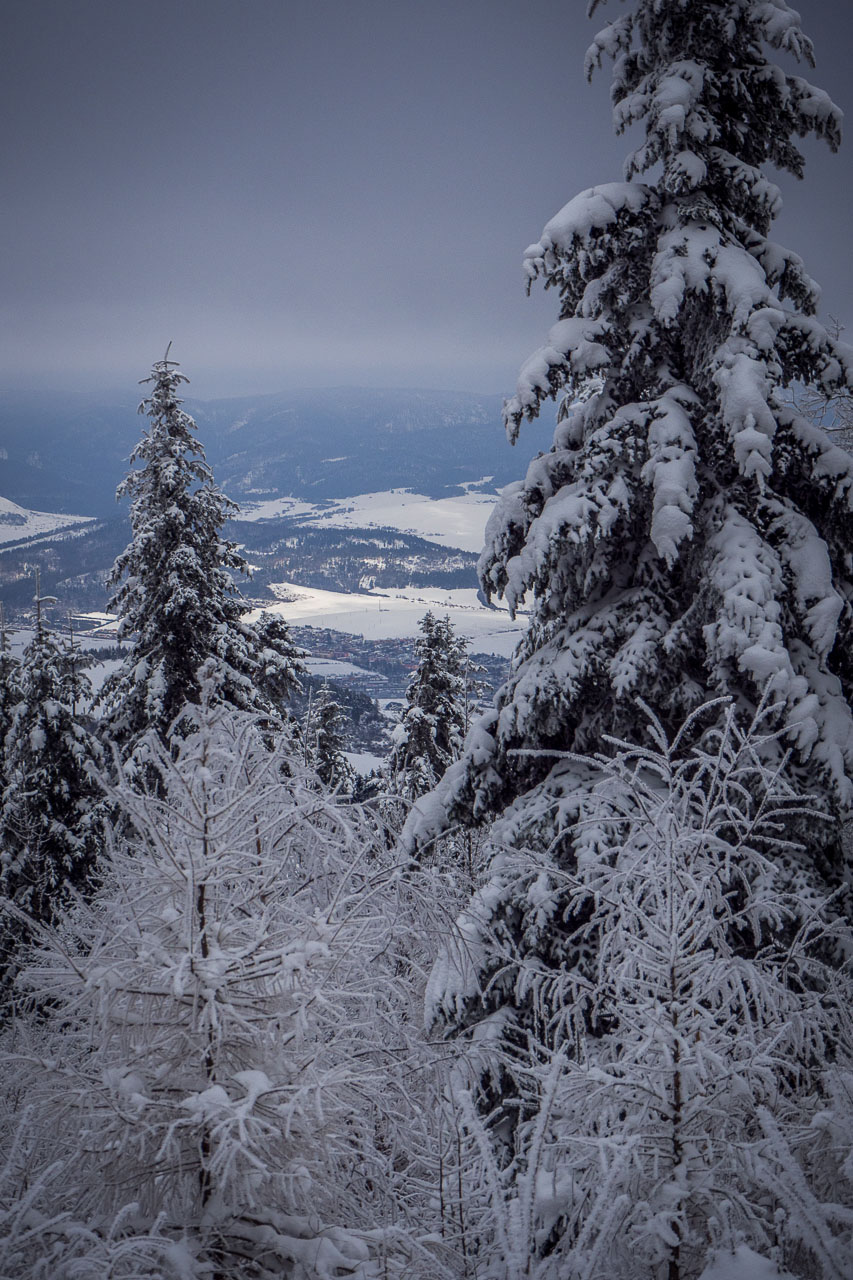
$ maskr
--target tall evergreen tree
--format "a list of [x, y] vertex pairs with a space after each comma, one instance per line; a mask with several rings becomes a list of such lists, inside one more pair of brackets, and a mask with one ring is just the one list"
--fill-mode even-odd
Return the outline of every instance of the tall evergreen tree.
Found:
[[37, 586], [35, 634], [24, 652], [18, 675], [18, 701], [13, 710], [5, 744], [5, 774], [0, 813], [0, 894], [14, 911], [5, 910], [0, 919], [0, 968], [7, 982], [15, 972], [21, 948], [32, 934], [19, 911], [41, 925], [57, 921], [73, 890], [87, 890], [94, 882], [97, 858], [102, 842], [100, 803], [102, 793], [94, 772], [101, 762], [101, 749], [75, 711], [77, 700], [91, 690], [86, 679], [45, 624]]
[[[593, 1266], [577, 1254], [586, 1208], [575, 1218], [571, 1188], [557, 1186], [554, 1163], [578, 1130], [568, 1113], [556, 1114], [541, 1065], [555, 1062], [554, 1088], [562, 1088], [562, 1061], [596, 1066], [585, 1078], [587, 1136], [597, 1142], [633, 1115], [624, 1101], [610, 1111], [609, 1078], [621, 1072], [616, 1047], [657, 1035], [661, 1024], [651, 1005], [638, 1024], [622, 998], [607, 997], [606, 936], [592, 925], [603, 902], [578, 889], [618, 860], [619, 833], [605, 829], [591, 850], [586, 825], [596, 776], [583, 759], [613, 738], [636, 743], [643, 735], [643, 699], [669, 736], [711, 695], [728, 694], [747, 723], [767, 697], [770, 733], [753, 748], [763, 768], [779, 764], [793, 793], [811, 793], [827, 821], [790, 813], [778, 820], [803, 843], [767, 847], [772, 872], [750, 884], [746, 864], [735, 870], [744, 893], [756, 895], [749, 930], [716, 913], [714, 937], [702, 953], [704, 983], [727, 948], [745, 962], [789, 950], [805, 935], [815, 904], [829, 900], [837, 912], [848, 892], [841, 827], [853, 807], [853, 565], [853, 460], [792, 406], [787, 388], [796, 380], [834, 394], [853, 380], [853, 355], [814, 318], [819, 295], [799, 259], [767, 238], [780, 198], [762, 166], [802, 173], [796, 137], [815, 134], [837, 147], [841, 116], [825, 94], [771, 62], [768, 49], [812, 62], [812, 48], [785, 0], [630, 0], [621, 16], [595, 38], [587, 69], [613, 57], [616, 129], [639, 125], [645, 135], [627, 163], [627, 181], [588, 190], [565, 206], [526, 253], [527, 278], [557, 290], [561, 312], [545, 346], [526, 363], [504, 414], [511, 439], [548, 397], [566, 396], [552, 446], [505, 495], [490, 523], [479, 573], [486, 594], [503, 594], [513, 610], [527, 596], [533, 617], [496, 706], [470, 731], [463, 756], [433, 793], [416, 803], [406, 834], [414, 845], [436, 837], [452, 822], [493, 820], [488, 879], [461, 920], [460, 946], [434, 976], [434, 1007], [453, 1033], [469, 1032], [475, 1057], [475, 1102], [493, 1157], [491, 1176], [521, 1203], [524, 1188], [554, 1202], [544, 1217], [527, 1217], [534, 1255], [494, 1275], [624, 1276], [606, 1249]], [[677, 1233], [646, 1273], [655, 1280], [691, 1280], [702, 1272], [698, 1258], [679, 1258]], [[815, 1089], [786, 1049], [774, 1065], [777, 1089]], [[790, 1264], [798, 1277], [842, 1275], [805, 1245]], [[626, 919], [633, 887], [618, 877], [607, 886], [607, 907]], [[772, 1217], [757, 1200], [747, 1206], [762, 1222], [761, 1252], [772, 1247]], [[833, 982], [834, 941], [822, 936], [816, 946]], [[745, 1028], [733, 1018], [721, 1035], [730, 1054]], [[569, 1028], [570, 989], [591, 1003]], [[672, 910], [689, 911], [689, 893], [676, 877]], [[729, 835], [725, 811], [715, 813], [714, 838]], [[801, 981], [786, 970], [781, 985], [794, 997]], [[671, 1195], [686, 1169], [671, 1161]], [[537, 1164], [544, 1134], [554, 1146]], [[602, 1214], [624, 1210], [603, 1198]], [[646, 1194], [628, 1176], [629, 1196]], [[770, 904], [770, 884], [785, 913]], [[785, 1176], [801, 1177], [793, 1159]], [[622, 958], [637, 954], [631, 937]]]
[[[755, 0], [636, 0], [596, 37], [586, 61], [590, 72], [608, 55], [614, 59], [615, 126], [643, 128], [642, 145], [627, 159], [627, 181], [586, 190], [552, 219], [524, 259], [529, 282], [541, 280], [561, 297], [560, 316], [544, 347], [526, 362], [504, 415], [512, 439], [546, 399], [564, 393], [575, 405], [562, 412], [551, 450], [531, 462], [525, 481], [509, 488], [490, 523], [479, 573], [486, 594], [502, 594], [514, 610], [525, 596], [532, 602], [533, 620], [495, 709], [471, 736], [468, 751], [422, 825], [440, 825], [445, 804], [452, 816], [509, 814], [505, 838], [548, 841], [572, 820], [576, 770], [548, 752], [595, 750], [606, 732], [634, 740], [640, 731], [639, 694], [672, 730], [710, 694], [732, 693], [745, 714], [754, 711], [768, 682], [796, 746], [790, 770], [836, 819], [853, 806], [853, 720], [848, 702], [853, 680], [853, 581], [848, 550], [853, 540], [853, 462], [793, 407], [786, 389], [795, 379], [835, 393], [853, 378], [853, 354], [816, 321], [818, 291], [798, 257], [767, 238], [781, 198], [761, 167], [768, 163], [799, 176], [804, 163], [793, 139], [813, 133], [837, 147], [841, 115], [824, 93], [767, 59], [767, 47], [812, 62], [812, 48], [789, 5]], [[803, 874], [838, 885], [842, 878], [841, 822], [810, 831], [811, 859]], [[660, 175], [642, 183], [637, 176], [655, 167]]]
[[457, 635], [448, 617], [439, 618], [428, 611], [419, 624], [421, 633], [415, 644], [417, 664], [406, 691], [407, 708], [394, 732], [394, 744], [388, 765], [394, 792], [408, 799], [415, 799], [430, 791], [460, 753], [466, 726], [466, 641]]
[[243, 610], [232, 575], [247, 573], [246, 561], [223, 535], [224, 525], [239, 509], [217, 489], [192, 419], [181, 407], [179, 388], [188, 380], [167, 356], [155, 363], [147, 380], [153, 387], [138, 409], [149, 418], [148, 428], [131, 456], [131, 463], [142, 462], [120, 485], [117, 496], [130, 496], [133, 539], [113, 568], [114, 595], [109, 606], [119, 613], [119, 634], [133, 641], [122, 669], [106, 685], [102, 696], [107, 730], [127, 754], [150, 726], [164, 739], [183, 704], [199, 702], [201, 668], [207, 659], [215, 659], [220, 699], [238, 708], [254, 710], [274, 724], [282, 720], [277, 702], [294, 683], [293, 648], [283, 630], [252, 626], [241, 619]]

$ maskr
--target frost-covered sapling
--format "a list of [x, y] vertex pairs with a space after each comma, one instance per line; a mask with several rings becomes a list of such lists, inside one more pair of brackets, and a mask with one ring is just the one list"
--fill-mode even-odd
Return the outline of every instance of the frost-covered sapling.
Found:
[[[147, 757], [160, 776], [147, 792], [126, 782], [111, 788], [111, 803], [125, 818], [104, 866], [104, 883], [90, 907], [83, 903], [61, 936], [49, 936], [21, 982], [47, 1006], [46, 1022], [30, 1031], [22, 1024], [3, 1073], [9, 1085], [26, 1080], [27, 1123], [11, 1173], [21, 1170], [20, 1197], [37, 1173], [49, 1178], [55, 1161], [63, 1171], [51, 1186], [53, 1212], [81, 1225], [78, 1241], [63, 1244], [65, 1266], [93, 1235], [102, 1254], [110, 1231], [119, 1250], [155, 1239], [165, 1274], [310, 1278], [357, 1274], [382, 1244], [388, 1190], [395, 1178], [387, 1152], [405, 1148], [394, 1126], [408, 1105], [401, 1083], [409, 1070], [405, 1035], [395, 1030], [392, 1012], [405, 997], [394, 932], [405, 927], [393, 865], [357, 809], [334, 801], [294, 759], [270, 750], [254, 718], [220, 703], [215, 662], [202, 673], [202, 703], [184, 708], [185, 732], [171, 751], [152, 732]], [[48, 1226], [30, 1240], [34, 1257], [53, 1237]], [[169, 1249], [180, 1247], [185, 1272], [169, 1263]]]
[[[721, 730], [698, 737], [700, 724], [720, 713], [712, 704], [694, 715], [671, 742], [657, 719], [649, 715], [649, 746], [609, 742], [612, 753], [574, 762], [595, 780], [580, 799], [571, 866], [533, 852], [505, 851], [460, 921], [460, 938], [433, 975], [430, 997], [434, 1017], [468, 1027], [471, 1076], [456, 1088], [459, 1114], [468, 1136], [471, 1174], [465, 1193], [470, 1213], [478, 1203], [484, 1277], [544, 1280], [694, 1280], [739, 1253], [804, 1280], [845, 1280], [853, 1250], [853, 1093], [853, 977], [830, 960], [851, 950], [853, 933], [834, 918], [830, 901], [792, 894], [784, 862], [800, 863], [808, 854], [785, 839], [793, 808], [808, 811], [786, 778], [784, 751], [768, 766], [778, 735], [741, 731], [730, 705]], [[546, 963], [547, 938], [558, 932], [573, 962], [558, 970]], [[525, 934], [514, 928], [509, 904], [528, 903]]]

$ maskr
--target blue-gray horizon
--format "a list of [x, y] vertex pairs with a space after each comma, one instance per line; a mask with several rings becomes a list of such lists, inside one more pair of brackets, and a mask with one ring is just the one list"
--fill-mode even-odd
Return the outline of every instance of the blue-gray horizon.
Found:
[[[549, 218], [581, 189], [619, 179], [631, 140], [613, 136], [607, 67], [586, 85], [582, 58], [598, 26], [620, 12], [613, 0], [587, 22], [584, 5], [437, 0], [429, 6], [318, 0], [310, 7], [265, 0], [192, 0], [121, 5], [105, 0], [9, 0], [0, 94], [6, 126], [0, 145], [6, 182], [0, 298], [0, 381], [4, 388], [132, 389], [170, 340], [198, 399], [347, 385], [508, 392], [520, 364], [555, 320], [554, 301], [536, 291], [526, 300], [521, 255]], [[806, 181], [778, 177], [785, 205], [773, 236], [800, 256], [824, 290], [823, 314], [853, 325], [853, 260], [847, 248], [844, 206], [853, 176], [853, 139], [838, 155], [806, 142]], [[818, 68], [803, 72], [845, 108], [853, 12], [833, 0], [812, 0], [801, 8], [805, 30], [815, 41]]]

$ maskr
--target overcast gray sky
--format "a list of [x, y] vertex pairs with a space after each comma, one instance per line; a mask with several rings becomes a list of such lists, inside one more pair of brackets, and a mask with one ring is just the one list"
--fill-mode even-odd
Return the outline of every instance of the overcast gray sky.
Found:
[[[581, 188], [619, 178], [628, 143], [611, 132], [608, 70], [586, 85], [582, 57], [597, 27], [622, 7], [612, 0], [589, 22], [583, 0], [141, 0], [6, 0], [0, 74], [4, 190], [0, 234], [0, 378], [4, 387], [132, 388], [170, 339], [200, 398], [304, 386], [354, 384], [508, 391], [518, 367], [556, 316], [554, 295], [525, 296], [520, 257], [548, 219]], [[848, 234], [853, 196], [853, 125], [849, 143], [838, 156], [810, 143], [805, 183], [782, 182], [786, 206], [774, 237], [797, 251], [823, 287], [825, 308], [853, 326], [853, 263]], [[803, 24], [816, 43], [818, 67], [811, 77], [853, 114], [853, 7], [848, 0], [802, 0]]]

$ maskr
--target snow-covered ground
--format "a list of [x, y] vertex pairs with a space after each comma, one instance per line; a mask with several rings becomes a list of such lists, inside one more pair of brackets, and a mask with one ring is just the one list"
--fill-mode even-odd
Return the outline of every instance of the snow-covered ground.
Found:
[[75, 515], [47, 513], [28, 510], [5, 498], [0, 498], [0, 543], [13, 543], [38, 535], [57, 532], [64, 529], [78, 526], [92, 521], [95, 517]]
[[369, 774], [374, 770], [380, 770], [386, 763], [386, 758], [367, 752], [347, 752], [343, 753], [356, 773], [365, 776]]
[[365, 528], [386, 527], [413, 534], [442, 545], [477, 552], [482, 548], [486, 521], [496, 502], [496, 494], [470, 491], [455, 497], [432, 499], [405, 489], [363, 494], [350, 498], [332, 500], [323, 504], [312, 504], [289, 496], [241, 507], [241, 519], [252, 522], [275, 517], [298, 516], [311, 526]]
[[122, 665], [121, 659], [106, 659], [88, 669], [86, 673], [92, 685], [93, 693], [99, 693], [108, 677], [116, 673]]
[[699, 1280], [795, 1280], [788, 1271], [780, 1271], [770, 1259], [761, 1256], [745, 1245], [739, 1245], [732, 1254], [722, 1249], [714, 1260], [703, 1272]]
[[[106, 632], [100, 635], [81, 634], [75, 625], [75, 642], [78, 647], [84, 650], [110, 648], [116, 644], [116, 637], [114, 633]], [[35, 632], [32, 626], [8, 628], [9, 641], [12, 652], [19, 657], [33, 638]], [[69, 639], [67, 628], [63, 625], [66, 620], [47, 617], [47, 627], [63, 641]]]
[[75, 629], [85, 635], [87, 643], [91, 640], [104, 639], [111, 643], [117, 641], [117, 632], [118, 622], [117, 615], [101, 611], [74, 614], [73, 618]]
[[310, 656], [302, 660], [303, 664], [310, 674], [333, 680], [344, 677], [363, 676], [376, 680], [376, 674], [346, 661]]
[[[240, 501], [239, 520], [249, 522], [285, 517], [310, 516], [324, 510], [324, 504], [315, 504], [290, 496], [283, 496], [256, 503]], [[335, 504], [329, 504], [331, 508]]]
[[[419, 622], [428, 610], [448, 616], [460, 635], [469, 640], [474, 651], [510, 656], [527, 624], [526, 616], [512, 620], [505, 608], [489, 609], [480, 604], [473, 589], [445, 590], [428, 588], [418, 589], [407, 588], [364, 594], [339, 593], [282, 582], [271, 588], [283, 597], [276, 603], [266, 606], [266, 611], [277, 613], [292, 625], [324, 627], [374, 640], [409, 637], [419, 635]], [[250, 620], [256, 619], [262, 611], [257, 610], [248, 615]]]

